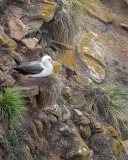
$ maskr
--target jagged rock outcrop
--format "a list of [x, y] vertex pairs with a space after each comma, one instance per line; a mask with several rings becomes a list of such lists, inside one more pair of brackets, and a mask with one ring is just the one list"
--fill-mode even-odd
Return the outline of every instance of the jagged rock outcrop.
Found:
[[38, 43], [38, 39], [34, 38], [24, 38], [24, 40], [23, 38], [21, 42], [29, 49], [32, 50], [34, 50], [36, 46]]
[[[22, 143], [21, 143], [20, 147], [24, 154], [24, 159], [28, 160], [33, 159], [37, 160], [38, 159], [46, 159], [55, 160], [56, 158], [62, 160], [62, 159], [67, 160], [88, 160], [93, 159], [97, 160], [101, 159], [112, 160], [116, 159], [119, 160], [126, 160], [123, 149], [122, 142], [117, 132], [113, 127], [102, 122], [97, 118], [96, 110], [93, 110], [88, 103], [89, 99], [85, 98], [86, 102], [86, 108], [84, 105], [78, 109], [79, 101], [76, 102], [76, 107], [70, 104], [70, 100], [74, 97], [66, 97], [59, 94], [56, 102], [61, 105], [55, 104], [45, 111], [37, 107], [33, 109], [34, 103], [34, 98], [29, 104], [29, 114], [25, 119], [21, 126], [17, 131], [17, 135]], [[72, 96], [76, 94], [82, 95], [86, 90], [80, 86], [78, 91], [77, 88], [67, 81], [68, 85], [70, 85], [71, 89], [70, 91]], [[4, 141], [3, 137], [0, 137], [3, 141], [4, 146], [10, 145], [10, 141]], [[6, 154], [5, 160], [10, 160], [10, 153], [7, 147], [8, 154]], [[31, 96], [35, 95], [31, 91], [28, 92], [26, 88], [21, 89], [27, 91], [25, 96], [30, 92]], [[49, 101], [46, 101], [42, 104], [46, 106], [49, 104]], [[45, 98], [51, 97], [46, 93]], [[5, 139], [9, 136], [5, 135]], [[3, 153], [3, 149], [1, 152]], [[0, 134], [3, 135], [3, 133]]]
[[[127, 139], [127, 131], [120, 133], [121, 129], [118, 130], [113, 124], [110, 119], [105, 118], [110, 114], [106, 108], [108, 99], [104, 91], [99, 88], [93, 89], [101, 83], [105, 81], [105, 72], [108, 72], [107, 68], [108, 60], [106, 64], [105, 60], [108, 52], [112, 51], [112, 49], [105, 52], [105, 47], [108, 45], [103, 42], [108, 32], [110, 36], [112, 36], [110, 29], [113, 24], [105, 24], [112, 21], [113, 17], [109, 9], [98, 0], [92, 1], [85, 0], [86, 4], [84, 10], [90, 13], [90, 25], [86, 30], [86, 24], [84, 27], [84, 20], [80, 27], [87, 31], [79, 35], [75, 34], [71, 41], [75, 42], [71, 44], [65, 44], [60, 41], [56, 42], [55, 36], [59, 27], [64, 26], [63, 32], [60, 32], [61, 36], [70, 36], [64, 34], [67, 29], [64, 24], [69, 22], [65, 16], [72, 17], [74, 22], [75, 17], [73, 17], [71, 12], [67, 12], [72, 15], [66, 15], [67, 13], [63, 6], [67, 0], [28, 0], [16, 0], [6, 1], [0, 0], [0, 18], [0, 85], [2, 89], [5, 87], [16, 86], [22, 93], [26, 102], [27, 113], [25, 116], [23, 121], [17, 129], [12, 132], [8, 127], [7, 119], [2, 114], [0, 109], [0, 160], [9, 160], [13, 159], [22, 160], [103, 160], [126, 160], [127, 145], [121, 140], [121, 136], [125, 139]], [[59, 63], [54, 66], [53, 74], [48, 77], [40, 78], [30, 78], [16, 72], [13, 69], [23, 62], [40, 59], [45, 54], [50, 55], [53, 59], [58, 61]], [[114, 25], [117, 25], [114, 14]], [[112, 38], [111, 43], [115, 43], [117, 39], [114, 42]], [[71, 26], [68, 26], [71, 33]], [[121, 31], [122, 36], [125, 30]], [[124, 81], [127, 83], [127, 77]], [[100, 27], [95, 30], [96, 26]], [[99, 26], [97, 25], [101, 19]], [[56, 30], [51, 30], [56, 27]]]
[[12, 17], [9, 22], [10, 33], [10, 37], [18, 41], [19, 41], [25, 36], [27, 29], [26, 30], [26, 26], [27, 25], [23, 24], [21, 20], [14, 17]]
[[1, 50], [9, 52], [11, 52], [15, 50], [17, 46], [16, 42], [7, 35], [5, 33], [2, 28], [1, 30], [0, 28], [0, 36], [1, 46]]
[[104, 41], [101, 37], [96, 34], [92, 32], [88, 33], [82, 38], [78, 44], [78, 54], [88, 68], [90, 73], [89, 73], [92, 79], [97, 82], [101, 82], [104, 79], [105, 75], [105, 62], [104, 55], [105, 57], [104, 49], [105, 51]]
[[93, 1], [91, 3], [87, 0], [85, 0], [86, 4], [85, 9], [86, 10], [92, 14], [93, 15], [97, 17], [103, 21], [103, 22], [107, 23], [112, 21], [113, 19], [112, 13], [110, 11], [107, 7], [102, 4], [99, 0]]

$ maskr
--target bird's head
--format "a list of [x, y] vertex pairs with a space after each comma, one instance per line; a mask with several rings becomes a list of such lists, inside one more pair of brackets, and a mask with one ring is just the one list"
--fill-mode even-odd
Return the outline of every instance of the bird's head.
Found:
[[42, 59], [42, 63], [45, 64], [56, 64], [58, 62], [53, 61], [51, 57], [47, 55], [45, 55]]

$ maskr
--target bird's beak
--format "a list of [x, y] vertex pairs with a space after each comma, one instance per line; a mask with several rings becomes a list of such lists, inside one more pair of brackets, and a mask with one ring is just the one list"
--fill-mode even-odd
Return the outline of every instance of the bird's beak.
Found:
[[52, 64], [54, 65], [58, 64], [58, 62], [52, 60]]

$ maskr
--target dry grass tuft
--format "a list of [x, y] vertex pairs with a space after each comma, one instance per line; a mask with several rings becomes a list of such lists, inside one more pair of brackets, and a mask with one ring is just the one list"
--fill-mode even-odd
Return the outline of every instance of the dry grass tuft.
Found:
[[66, 0], [62, 0], [63, 4], [63, 15], [62, 20], [58, 22], [58, 23], [51, 26], [50, 25], [50, 29], [52, 33], [55, 40], [62, 43], [68, 43], [72, 44], [74, 36], [79, 32], [80, 28], [81, 27], [86, 14], [85, 11], [84, 7], [86, 4], [84, 0], [69, 0], [71, 1]]

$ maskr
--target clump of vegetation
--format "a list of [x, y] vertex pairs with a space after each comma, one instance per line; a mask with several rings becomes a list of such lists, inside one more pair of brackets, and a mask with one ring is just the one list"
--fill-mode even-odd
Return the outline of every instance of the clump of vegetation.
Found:
[[125, 134], [127, 135], [128, 131], [128, 108], [127, 103], [128, 93], [127, 91], [123, 91], [119, 88], [117, 86], [115, 87], [108, 87], [104, 89], [98, 88], [86, 88], [85, 91], [85, 97], [88, 97], [89, 101], [89, 105], [90, 103], [93, 107], [93, 109], [95, 112], [99, 112], [96, 114], [103, 119], [114, 127], [118, 132], [122, 138], [126, 135]]
[[113, 118], [112, 119], [111, 118], [112, 122], [118, 131], [120, 130], [120, 124], [122, 124], [127, 130], [128, 128], [127, 129], [128, 119], [128, 108], [126, 98], [127, 95], [128, 97], [128, 93], [125, 92], [115, 87], [110, 87], [112, 88], [106, 88], [104, 91], [105, 94], [108, 98], [107, 104], [109, 107], [109, 109], [111, 113]]
[[[75, 34], [76, 35], [78, 32], [80, 27], [82, 26], [85, 15], [86, 15], [85, 8], [84, 8], [86, 4], [85, 0], [72, 0], [68, 1], [66, 0], [62, 0], [63, 4], [63, 16], [61, 21], [54, 25], [49, 28], [52, 32], [54, 39], [59, 42], [66, 43], [72, 43], [72, 40]], [[90, 3], [92, 3], [91, 0]]]
[[20, 91], [15, 88], [8, 88], [4, 91], [0, 91], [0, 110], [1, 116], [5, 118], [8, 122], [9, 127], [12, 131], [13, 130], [17, 127], [18, 127], [21, 121], [22, 120], [23, 120], [24, 115], [26, 112], [25, 101], [23, 100], [23, 96]]
[[20, 141], [22, 137], [20, 135], [16, 136], [18, 135], [14, 132], [9, 136], [8, 141], [10, 146], [11, 154], [11, 159], [14, 160], [24, 160], [25, 158], [25, 153], [21, 146], [20, 145]]

